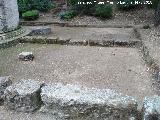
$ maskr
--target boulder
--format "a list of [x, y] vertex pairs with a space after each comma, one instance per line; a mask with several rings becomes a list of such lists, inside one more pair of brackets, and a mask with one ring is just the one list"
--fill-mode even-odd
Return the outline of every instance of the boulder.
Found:
[[4, 93], [5, 98], [4, 100], [4, 104], [6, 108], [18, 111], [27, 112], [32, 112], [40, 107], [41, 103], [40, 92], [41, 83], [37, 82], [39, 81], [35, 81], [33, 80], [30, 79], [26, 80], [22, 80], [6, 88], [5, 92]]
[[95, 120], [128, 120], [132, 118], [136, 118], [137, 110], [137, 104], [136, 100], [131, 97], [127, 96], [122, 96], [114, 91], [107, 89], [105, 89], [87, 88], [75, 85], [63, 85], [59, 83], [57, 84], [46, 85], [41, 88], [41, 98], [44, 104], [44, 106], [39, 110], [42, 112], [53, 114], [58, 118], [56, 119], [74, 119]]
[[6, 77], [0, 77], [0, 105], [3, 104], [3, 97], [5, 89], [12, 84], [11, 78], [8, 76], [4, 76]]
[[154, 96], [150, 97], [145, 97], [143, 105], [143, 120], [160, 120], [160, 96]]
[[32, 61], [34, 58], [34, 56], [32, 52], [23, 52], [18, 55], [20, 56], [18, 56], [20, 60], [27, 61]]

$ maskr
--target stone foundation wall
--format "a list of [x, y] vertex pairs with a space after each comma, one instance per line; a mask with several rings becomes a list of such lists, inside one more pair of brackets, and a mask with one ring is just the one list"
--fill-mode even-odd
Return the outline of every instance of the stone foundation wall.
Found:
[[[144, 97], [143, 108], [140, 110], [137, 109], [138, 103], [133, 97], [129, 96], [124, 96], [112, 90], [106, 89], [102, 89], [88, 88], [76, 85], [69, 85], [71, 84], [64, 85], [60, 83], [54, 84], [47, 84], [41, 83], [37, 81], [29, 79], [30, 80], [22, 80], [16, 83], [12, 84], [10, 77], [0, 77], [0, 88], [1, 95], [0, 93], [1, 102], [0, 100], [1, 105], [4, 101], [4, 106], [9, 109], [22, 112], [33, 112], [38, 109], [39, 112], [43, 113], [47, 113], [52, 115], [58, 119], [56, 120], [66, 120], [64, 119], [71, 120], [160, 120], [160, 96]], [[139, 116], [140, 113], [143, 116]]]

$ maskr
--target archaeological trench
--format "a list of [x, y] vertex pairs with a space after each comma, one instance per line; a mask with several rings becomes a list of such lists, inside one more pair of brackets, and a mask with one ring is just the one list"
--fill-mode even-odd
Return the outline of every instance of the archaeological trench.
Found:
[[[160, 99], [158, 91], [159, 85], [159, 66], [154, 59], [150, 56], [150, 52], [143, 42], [139, 30], [142, 28], [138, 26], [123, 26], [119, 27], [113, 26], [105, 27], [87, 26], [81, 27], [66, 25], [61, 26], [57, 25], [39, 26], [34, 27], [28, 26], [19, 26], [18, 10], [16, 0], [1, 0], [0, 3], [0, 83], [0, 97], [1, 111], [4, 109], [9, 110], [5, 112], [15, 111], [15, 115], [22, 113], [37, 115], [37, 113], [54, 116], [54, 120], [61, 120], [65, 119], [74, 120], [160, 120]], [[21, 118], [14, 118], [10, 113], [7, 119], [23, 119]], [[0, 119], [3, 119], [3, 115], [0, 111]], [[47, 119], [47, 117], [36, 118], [39, 119]]]

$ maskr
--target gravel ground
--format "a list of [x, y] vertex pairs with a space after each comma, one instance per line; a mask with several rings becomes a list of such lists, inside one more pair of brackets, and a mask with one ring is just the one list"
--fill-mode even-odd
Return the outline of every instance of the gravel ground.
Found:
[[154, 27], [150, 29], [142, 29], [140, 30], [142, 38], [142, 39], [144, 43], [147, 47], [149, 49], [150, 55], [151, 57], [152, 55], [152, 59], [153, 57], [160, 66], [160, 27]]
[[[40, 81], [51, 82], [58, 82], [67, 83], [78, 84], [89, 87], [103, 88], [107, 88], [115, 90], [122, 93], [122, 94], [127, 95], [134, 96], [140, 102], [142, 101], [144, 96], [149, 95], [149, 96], [155, 94], [152, 90], [152, 83], [151, 78], [147, 72], [147, 68], [141, 58], [137, 50], [133, 48], [118, 48], [90, 47], [88, 46], [84, 47], [68, 46], [32, 44], [20, 44], [15, 47], [6, 49], [0, 51], [0, 67], [0, 76], [8, 75], [12, 75], [15, 79], [15, 81], [19, 80], [23, 78], [28, 79], [36, 79]], [[29, 62], [19, 61], [17, 55], [23, 51], [32, 51], [35, 55], [34, 61]]]

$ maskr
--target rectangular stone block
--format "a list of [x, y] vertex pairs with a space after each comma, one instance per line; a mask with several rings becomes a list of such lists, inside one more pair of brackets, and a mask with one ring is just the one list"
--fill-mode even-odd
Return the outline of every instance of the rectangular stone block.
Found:
[[24, 52], [20, 53], [18, 57], [19, 57], [20, 60], [25, 61], [32, 61], [34, 58], [34, 56], [32, 52]]
[[154, 95], [156, 96], [146, 97], [145, 97], [143, 105], [143, 120], [160, 120], [160, 96], [158, 96]]
[[5, 89], [12, 84], [12, 82], [9, 76], [4, 76], [6, 77], [0, 77], [0, 105], [3, 104], [3, 97]]
[[73, 85], [51, 84], [53, 85], [47, 85], [42, 87], [41, 91], [41, 97], [44, 104], [44, 106], [39, 110], [42, 112], [50, 113], [56, 115], [58, 119], [71, 119], [75, 120], [79, 119], [84, 120], [128, 120], [132, 118], [136, 118], [137, 107], [137, 103], [136, 100], [131, 97], [127, 96], [122, 96], [114, 91], [107, 89], [103, 89], [87, 88], [74, 85]]
[[28, 79], [30, 80], [22, 80], [10, 86], [5, 90], [4, 95], [5, 95], [4, 104], [7, 108], [18, 111], [27, 112], [32, 112], [40, 107], [41, 104], [40, 91], [41, 84], [37, 81], [32, 80]]
[[37, 27], [32, 27], [32, 30], [30, 34], [28, 34], [32, 36], [35, 35], [47, 35], [51, 33], [51, 27], [47, 26], [35, 26]]

